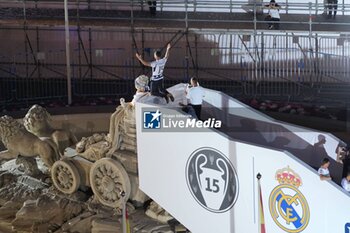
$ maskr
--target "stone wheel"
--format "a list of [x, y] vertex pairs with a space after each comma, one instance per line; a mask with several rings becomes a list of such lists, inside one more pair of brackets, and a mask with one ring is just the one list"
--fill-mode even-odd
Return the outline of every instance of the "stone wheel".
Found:
[[122, 202], [122, 198], [121, 194], [123, 190], [125, 194], [125, 200], [128, 200], [131, 190], [131, 186], [129, 178], [127, 173], [122, 165], [117, 161], [113, 159], [109, 158], [102, 158], [93, 164], [90, 171], [90, 184], [93, 191], [97, 198], [101, 203], [110, 207], [116, 208], [121, 206]]
[[57, 189], [66, 194], [71, 194], [77, 191], [80, 185], [81, 181], [79, 173], [77, 169], [73, 163], [69, 161], [65, 160], [59, 160], [54, 163], [51, 169], [51, 176], [54, 184]]

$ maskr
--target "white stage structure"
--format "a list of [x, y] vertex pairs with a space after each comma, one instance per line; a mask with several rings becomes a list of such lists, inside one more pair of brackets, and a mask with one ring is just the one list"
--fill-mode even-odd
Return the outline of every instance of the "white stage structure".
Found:
[[[319, 152], [317, 141], [322, 134], [326, 141], [322, 146], [330, 159], [335, 158], [335, 150], [341, 141], [329, 133], [319, 132], [273, 120], [230, 97], [219, 92], [206, 89], [206, 94], [203, 115], [223, 121], [220, 129], [193, 129], [192, 119], [189, 118], [174, 105], [183, 100], [184, 84], [179, 84], [169, 89], [176, 97], [174, 104], [164, 105], [158, 98], [146, 97], [136, 104], [137, 141], [140, 188], [185, 226], [193, 233], [228, 233], [265, 232], [269, 233], [288, 232], [296, 233], [301, 232], [309, 233], [350, 232], [350, 195], [332, 181], [321, 181], [316, 170], [308, 165], [310, 155], [323, 158], [312, 153]], [[168, 123], [184, 121], [184, 127], [180, 127], [182, 123]]]

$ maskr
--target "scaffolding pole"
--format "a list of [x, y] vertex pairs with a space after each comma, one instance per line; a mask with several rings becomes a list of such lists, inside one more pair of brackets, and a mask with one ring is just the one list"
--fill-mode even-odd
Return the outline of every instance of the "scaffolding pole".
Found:
[[67, 78], [67, 89], [68, 101], [68, 105], [71, 105], [72, 103], [72, 97], [71, 78], [71, 73], [70, 54], [70, 45], [69, 28], [68, 9], [68, 5], [67, 1], [69, 0], [64, 0], [64, 5], [65, 23], [65, 34], [66, 52], [66, 60]]

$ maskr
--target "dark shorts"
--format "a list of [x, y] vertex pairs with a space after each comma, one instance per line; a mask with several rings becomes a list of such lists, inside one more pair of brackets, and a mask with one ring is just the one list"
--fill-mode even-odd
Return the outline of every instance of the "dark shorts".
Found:
[[151, 80], [150, 85], [151, 95], [163, 97], [170, 93], [164, 88], [164, 80], [162, 77], [162, 79], [154, 81], [155, 80]]

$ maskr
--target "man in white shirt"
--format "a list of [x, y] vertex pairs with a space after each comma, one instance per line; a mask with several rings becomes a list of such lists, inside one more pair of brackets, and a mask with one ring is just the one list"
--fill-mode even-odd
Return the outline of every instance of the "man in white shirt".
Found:
[[348, 172], [346, 177], [343, 178], [341, 182], [341, 186], [348, 192], [350, 192], [350, 172]]
[[166, 52], [164, 58], [161, 58], [161, 52], [157, 50], [154, 54], [155, 61], [150, 62], [146, 62], [137, 52], [136, 55], [137, 59], [144, 65], [147, 66], [152, 67], [152, 76], [150, 80], [150, 86], [151, 94], [155, 96], [157, 96], [164, 97], [166, 100], [168, 104], [170, 98], [172, 102], [174, 99], [173, 95], [168, 92], [164, 87], [164, 80], [163, 73], [165, 66], [166, 63], [169, 56], [169, 51], [171, 47], [168, 43]]
[[265, 7], [268, 8], [268, 13], [269, 15], [264, 19], [267, 21], [276, 21], [274, 22], [270, 22], [268, 23], [269, 27], [269, 29], [277, 29], [278, 31], [279, 27], [280, 16], [279, 14], [280, 6], [274, 1], [276, 0], [271, 0], [268, 6], [267, 4]]
[[204, 91], [202, 87], [200, 87], [197, 78], [193, 77], [192, 77], [190, 83], [191, 81], [191, 87], [189, 86], [186, 91], [187, 95], [187, 99], [189, 100], [189, 105], [191, 105], [195, 111], [197, 118], [200, 119], [201, 113], [202, 104], [204, 95]]

